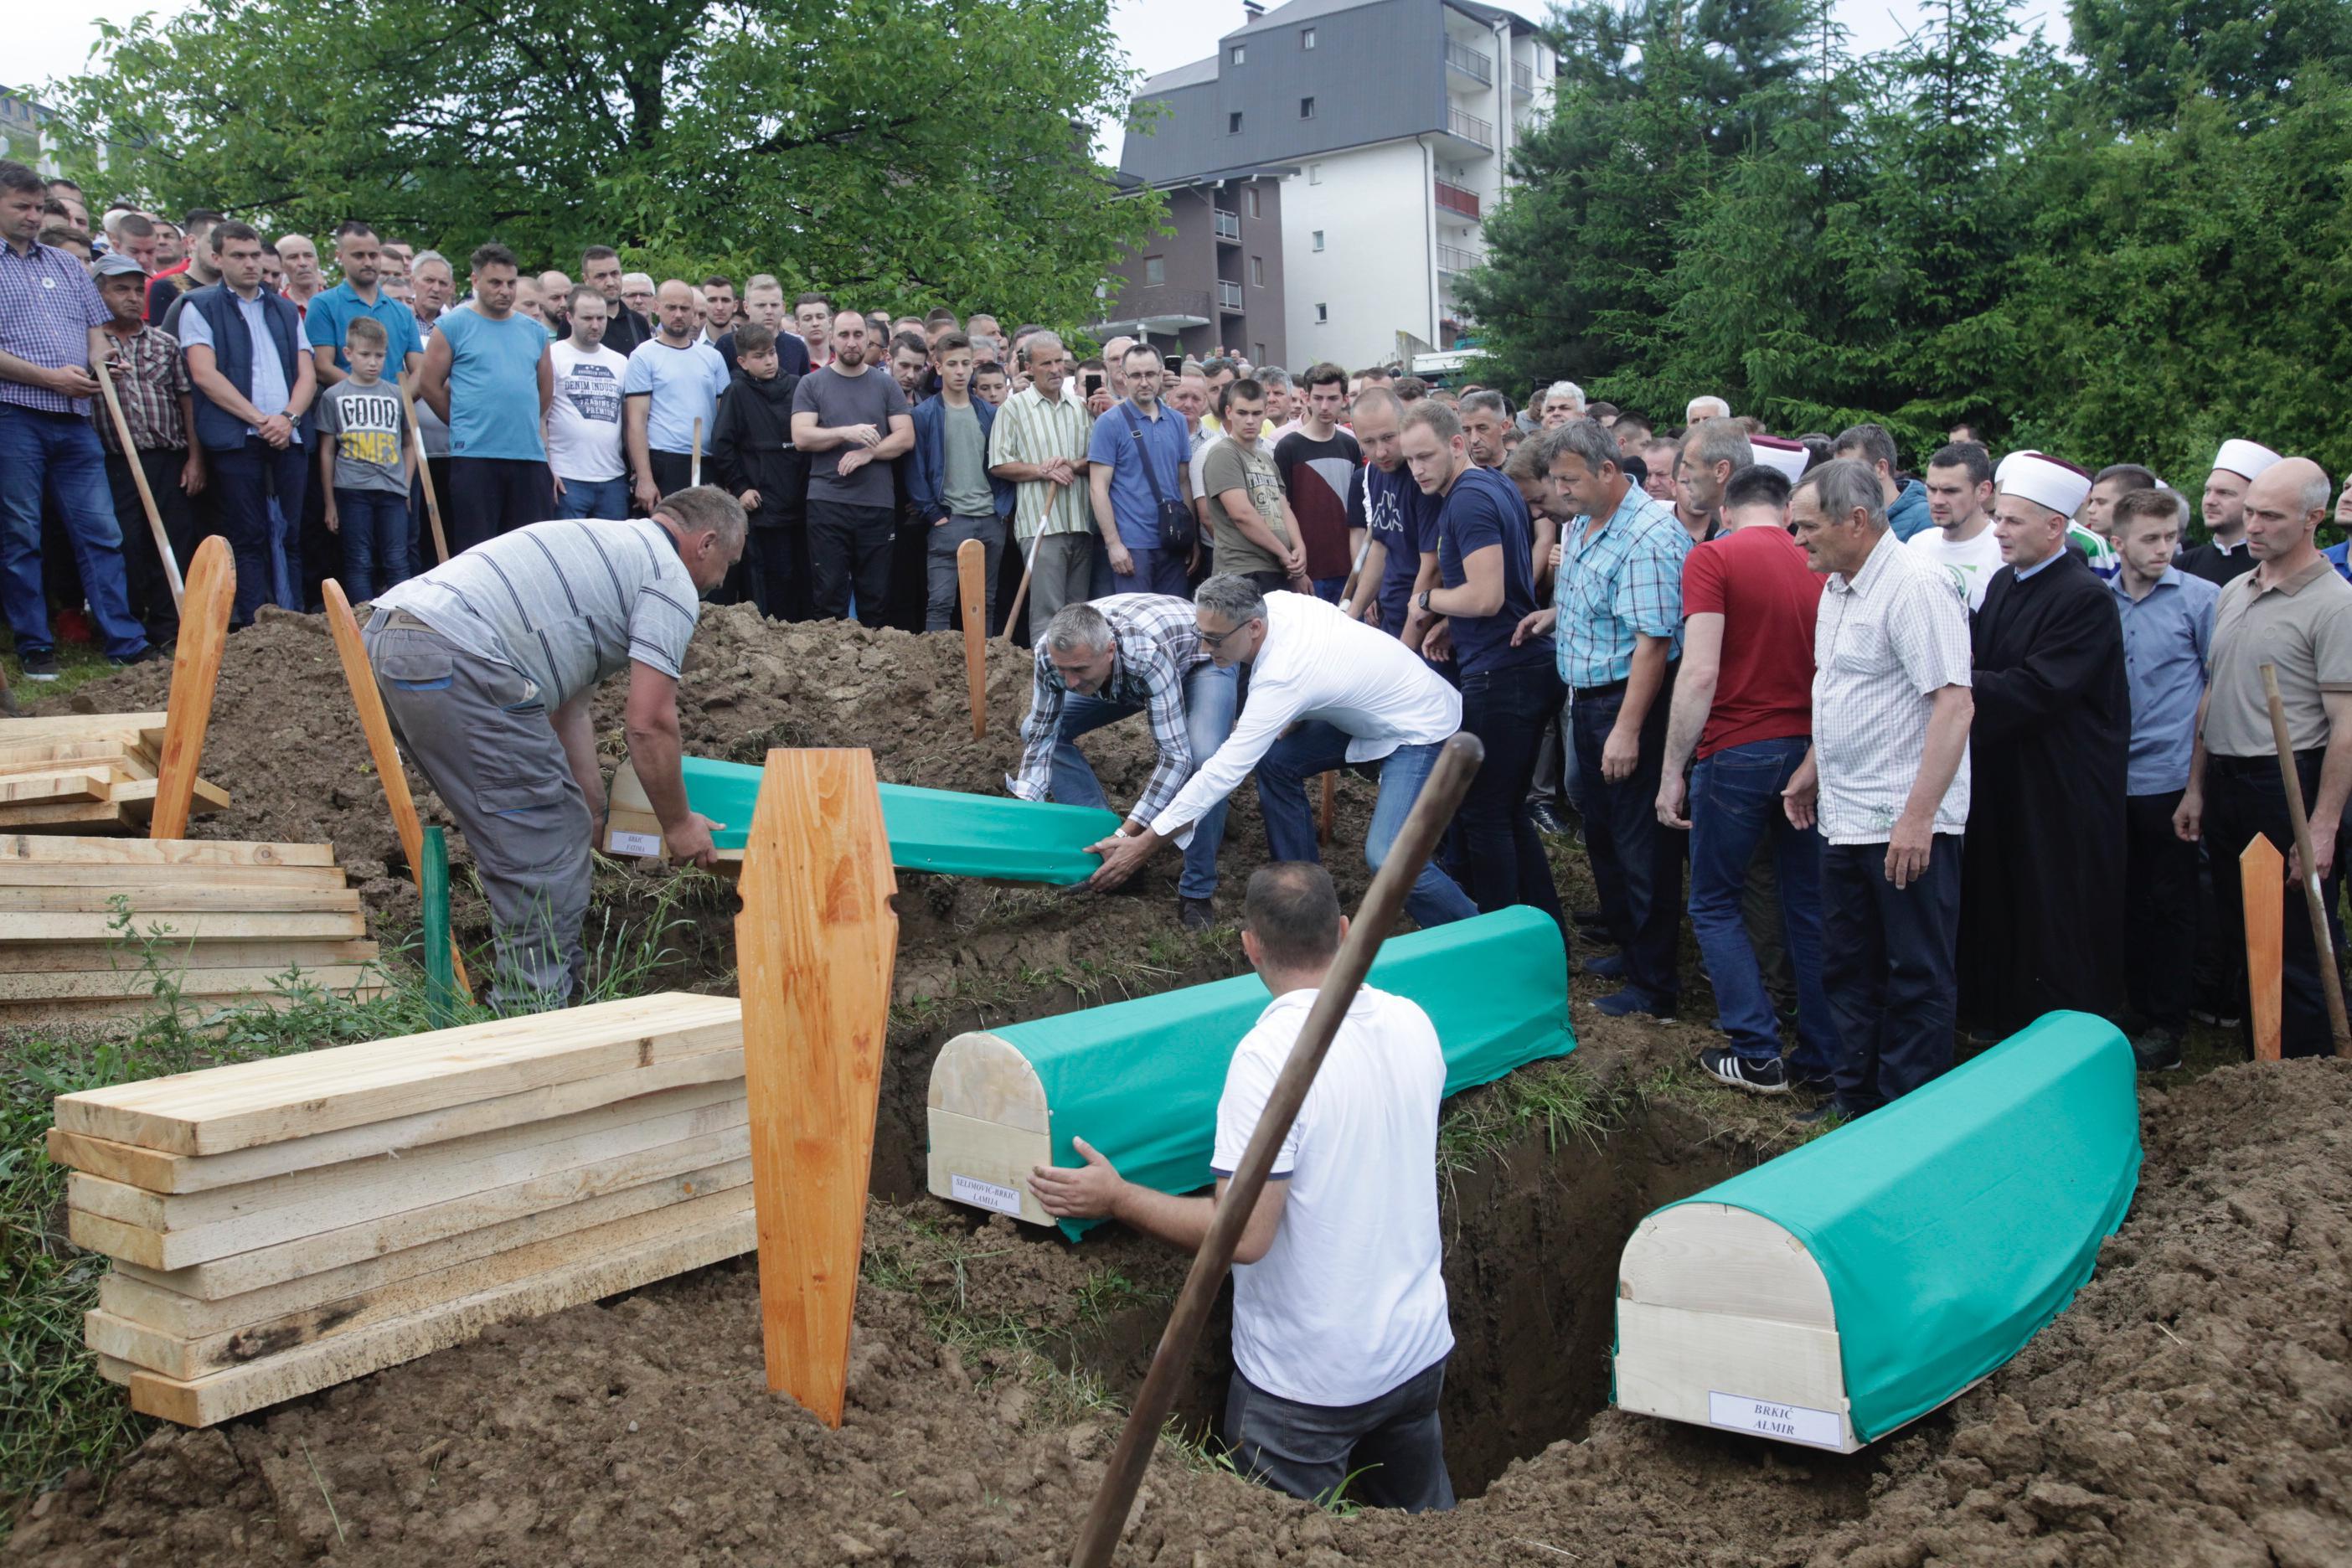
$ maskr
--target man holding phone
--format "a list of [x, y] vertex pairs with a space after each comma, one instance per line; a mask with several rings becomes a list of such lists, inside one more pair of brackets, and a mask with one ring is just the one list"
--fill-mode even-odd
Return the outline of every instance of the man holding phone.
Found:
[[1185, 417], [1161, 404], [1160, 356], [1147, 344], [1130, 342], [1122, 358], [1127, 396], [1095, 418], [1087, 452], [1092, 513], [1105, 544], [1115, 594], [1144, 593], [1183, 596], [1187, 592], [1187, 575], [1197, 552], [1190, 472], [1191, 439]]

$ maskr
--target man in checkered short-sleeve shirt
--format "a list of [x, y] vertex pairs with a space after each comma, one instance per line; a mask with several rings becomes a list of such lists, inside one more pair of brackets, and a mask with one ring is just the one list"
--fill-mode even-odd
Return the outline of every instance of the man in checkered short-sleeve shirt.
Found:
[[103, 450], [89, 419], [100, 389], [90, 367], [111, 357], [104, 329], [110, 317], [80, 262], [63, 250], [37, 243], [47, 190], [42, 177], [20, 163], [0, 159], [0, 596], [26, 678], [44, 681], [58, 678], [41, 563], [43, 498], [54, 498], [71, 540], [90, 611], [109, 656], [118, 663], [137, 662], [149, 655], [145, 632], [130, 615], [121, 537], [106, 479]]
[[[1158, 752], [1156, 768], [1129, 816], [1131, 826], [1146, 826], [1167, 807], [1201, 763], [1214, 752], [1232, 731], [1238, 702], [1238, 666], [1219, 667], [1202, 645], [1192, 601], [1167, 595], [1120, 595], [1065, 605], [1036, 637], [1032, 709], [1022, 728], [1024, 752], [1018, 773], [1005, 781], [1015, 797], [1100, 807], [1108, 805], [1095, 774], [1074, 743], [1078, 736], [1140, 711], [1148, 712]], [[1194, 824], [1179, 885], [1180, 915], [1187, 930], [1208, 930], [1227, 803], [1221, 799]]]
[[1818, 821], [1826, 841], [1822, 875], [1822, 983], [1841, 1037], [1833, 1098], [1811, 1115], [1858, 1116], [1928, 1082], [1953, 1065], [1962, 837], [1969, 809], [1971, 651], [1966, 602], [1949, 573], [1904, 546], [1890, 531], [1877, 476], [1858, 460], [1836, 459], [1804, 475], [1790, 498], [1790, 518], [1813, 570], [1828, 574], [1816, 627], [1812, 751], [1784, 793], [1789, 819], [1801, 829]]

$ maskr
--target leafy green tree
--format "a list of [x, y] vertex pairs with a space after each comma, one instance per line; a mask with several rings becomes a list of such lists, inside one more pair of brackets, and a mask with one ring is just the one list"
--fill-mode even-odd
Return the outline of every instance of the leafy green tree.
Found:
[[1081, 318], [1119, 248], [1158, 225], [1157, 198], [1118, 200], [1084, 128], [1103, 114], [1124, 112], [1129, 75], [1108, 22], [1108, 0], [745, 0], [722, 7], [635, 0], [254, 0], [105, 29], [94, 70], [66, 85], [64, 110], [110, 144], [109, 185], [130, 184], [170, 210], [200, 204], [316, 232], [351, 216], [457, 253], [495, 236], [535, 262], [571, 263], [585, 243], [612, 243], [648, 268], [727, 260], [892, 308], [984, 305], [1007, 317]]
[[2352, 8], [2339, 0], [2074, 0], [2068, 10], [2074, 46], [2088, 61], [2087, 93], [2119, 127], [2133, 130], [2168, 126], [2180, 107], [2198, 96], [2226, 103], [2269, 98], [2304, 75], [2309, 64], [2331, 64], [2339, 78], [2352, 62]]

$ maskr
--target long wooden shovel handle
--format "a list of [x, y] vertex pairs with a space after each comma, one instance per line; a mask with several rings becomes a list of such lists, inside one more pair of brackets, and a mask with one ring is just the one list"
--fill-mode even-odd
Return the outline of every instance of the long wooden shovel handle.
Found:
[[689, 487], [698, 487], [701, 483], [701, 472], [703, 440], [703, 419], [698, 416], [694, 419], [689, 472]]
[[[417, 419], [415, 401], [406, 383], [396, 381], [411, 430], [417, 460], [417, 477], [424, 497], [428, 519], [439, 562], [446, 562], [450, 555], [429, 467], [423, 431]], [[371, 677], [370, 690], [373, 689]]]
[[2340, 1058], [2352, 1057], [2352, 1025], [2347, 1025], [2347, 1009], [2319, 870], [2315, 865], [2310, 828], [2274, 665], [2266, 663], [2260, 667], [2293, 834], [2301, 883], [2313, 929], [2315, 958], [2327, 1006], [2336, 1055]]
[[1483, 761], [1483, 744], [1475, 737], [1462, 732], [1447, 742], [1336, 954], [1231, 1181], [1221, 1197], [1071, 1557], [1072, 1568], [1102, 1568], [1108, 1563], [1150, 1458], [1250, 1215], [1341, 1022], [1405, 900]]
[[1031, 542], [1024, 559], [1024, 569], [1003, 635], [1008, 646], [1013, 646], [1014, 634], [1029, 588], [1034, 569], [1034, 557], [1045, 535], [1041, 531]]
[[109, 367], [99, 366], [97, 377], [142, 504], [174, 602], [175, 612], [184, 615], [184, 584], [170, 541], [163, 522]]
[[193, 557], [189, 588], [182, 606], [150, 837], [158, 840], [184, 837], [192, 811], [197, 774], [213, 706], [235, 596], [236, 578], [232, 551], [226, 537], [213, 534], [201, 542]]
[[[423, 890], [424, 882], [424, 833], [352, 607], [337, 579], [326, 578], [321, 584], [331, 634], [412, 878]], [[450, 959], [457, 985], [470, 997], [472, 986], [453, 934], [450, 941]]]

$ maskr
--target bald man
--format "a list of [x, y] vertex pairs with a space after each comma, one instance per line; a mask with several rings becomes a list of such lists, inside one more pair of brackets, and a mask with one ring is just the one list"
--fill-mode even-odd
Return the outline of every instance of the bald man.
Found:
[[[2299, 883], [2309, 868], [2317, 878], [2333, 925], [2342, 875], [2336, 842], [2347, 797], [2352, 797], [2352, 590], [2315, 546], [2315, 531], [2326, 516], [2331, 491], [2326, 472], [2306, 458], [2285, 458], [2268, 465], [2247, 487], [2242, 510], [2245, 543], [2254, 569], [2225, 584], [2219, 597], [2189, 784], [2174, 819], [2183, 839], [2209, 838], [2224, 953], [2242, 949], [2242, 916], [2237, 855], [2258, 831], [2289, 854], [2284, 925], [2283, 1052], [2289, 1057], [2327, 1055], [2333, 1047], [2318, 964], [2335, 958], [2318, 956]], [[2297, 865], [2260, 669], [2274, 665], [2302, 795], [2307, 803], [2314, 867]], [[2231, 1004], [2241, 1016], [2250, 1016], [2242, 992]]]
[[656, 295], [656, 333], [631, 352], [625, 379], [625, 447], [634, 477], [635, 500], [649, 515], [661, 497], [689, 486], [698, 431], [701, 447], [708, 449], [716, 423], [717, 401], [730, 379], [723, 358], [702, 335], [698, 311], [703, 298], [689, 283], [676, 278], [663, 282]]

